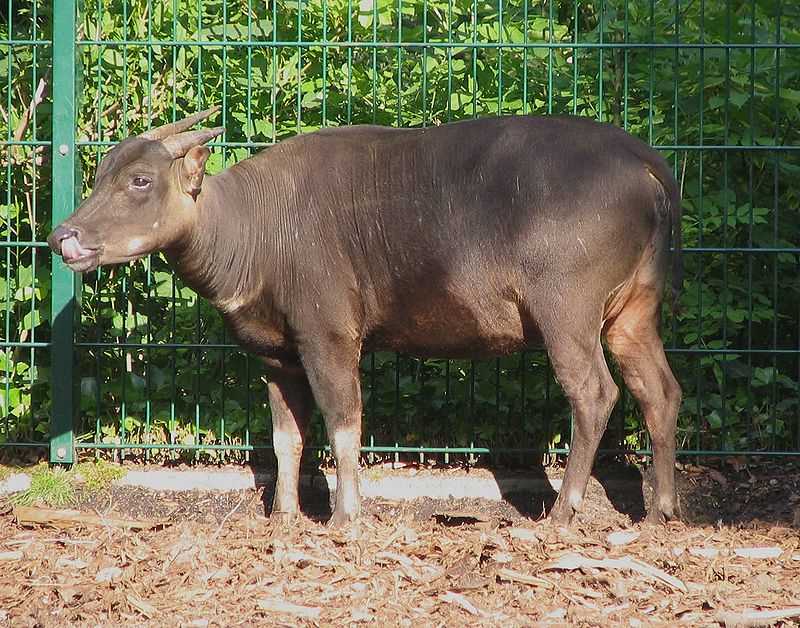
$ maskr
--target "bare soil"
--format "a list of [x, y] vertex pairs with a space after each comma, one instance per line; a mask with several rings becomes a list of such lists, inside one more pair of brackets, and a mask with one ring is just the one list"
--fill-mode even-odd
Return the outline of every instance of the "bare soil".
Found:
[[[737, 461], [715, 468], [684, 465], [679, 474], [684, 520], [650, 527], [640, 521], [648, 491], [638, 482], [611, 474], [591, 483], [584, 508], [569, 528], [559, 528], [538, 517], [551, 504], [553, 494], [512, 494], [504, 501], [419, 499], [405, 502], [365, 499], [363, 520], [350, 530], [329, 530], [322, 523], [329, 513], [328, 494], [318, 491], [302, 495], [306, 515], [288, 525], [264, 516], [270, 489], [224, 492], [158, 492], [120, 485], [95, 494], [83, 493], [76, 508], [98, 515], [159, 522], [153, 530], [133, 531], [111, 525], [22, 527], [9, 506], [0, 509], [0, 622], [16, 626], [114, 625], [224, 626], [237, 625], [359, 625], [369, 623], [422, 626], [483, 625], [489, 626], [556, 625], [795, 625], [800, 618], [800, 468], [786, 461], [756, 462]], [[753, 613], [777, 611], [771, 619]]]

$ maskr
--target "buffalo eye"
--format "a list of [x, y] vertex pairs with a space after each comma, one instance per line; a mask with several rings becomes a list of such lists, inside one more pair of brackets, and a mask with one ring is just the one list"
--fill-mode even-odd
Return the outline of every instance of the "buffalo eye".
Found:
[[131, 181], [130, 185], [133, 189], [138, 190], [143, 190], [148, 188], [152, 182], [150, 178], [143, 176], [135, 176]]

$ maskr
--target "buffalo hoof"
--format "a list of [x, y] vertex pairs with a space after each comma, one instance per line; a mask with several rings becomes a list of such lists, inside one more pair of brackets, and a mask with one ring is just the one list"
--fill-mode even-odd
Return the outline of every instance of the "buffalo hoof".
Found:
[[571, 522], [575, 512], [573, 507], [565, 500], [557, 498], [555, 503], [548, 516], [550, 522], [558, 526], [568, 526]]
[[270, 516], [270, 518], [282, 527], [287, 527], [291, 526], [297, 522], [299, 518], [299, 512], [277, 511], [273, 511]]
[[358, 521], [358, 513], [347, 513], [336, 509], [327, 523], [327, 527], [334, 529], [340, 529], [348, 526]]
[[643, 523], [647, 526], [655, 527], [659, 526], [663, 526], [670, 519], [662, 512], [656, 508], [651, 508], [648, 512]]
[[679, 508], [662, 509], [654, 506], [651, 507], [646, 516], [644, 523], [649, 526], [660, 526], [665, 524], [670, 521], [678, 520], [680, 519]]

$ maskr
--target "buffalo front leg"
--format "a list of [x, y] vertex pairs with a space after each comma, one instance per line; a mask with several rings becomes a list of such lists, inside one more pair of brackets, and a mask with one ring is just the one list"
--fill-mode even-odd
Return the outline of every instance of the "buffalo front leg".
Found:
[[300, 463], [306, 430], [313, 407], [313, 399], [307, 380], [303, 374], [289, 374], [281, 372], [271, 374], [268, 390], [273, 426], [273, 444], [278, 466], [277, 478], [272, 510], [272, 515], [288, 520], [295, 518], [300, 512], [298, 492]]
[[329, 523], [330, 527], [340, 527], [357, 519], [360, 511], [360, 497], [358, 475], [361, 435], [362, 404], [359, 371], [360, 346], [351, 340], [327, 334], [325, 344], [305, 347], [301, 354], [306, 373], [318, 406], [322, 412], [336, 465], [337, 482], [334, 509]]

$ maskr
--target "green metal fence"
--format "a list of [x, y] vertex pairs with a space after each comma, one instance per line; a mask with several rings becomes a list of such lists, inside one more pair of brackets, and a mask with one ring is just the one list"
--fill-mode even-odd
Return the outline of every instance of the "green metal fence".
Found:
[[[213, 147], [212, 172], [277, 141], [322, 127], [364, 122], [421, 127], [474, 116], [563, 113], [593, 117], [622, 126], [661, 150], [673, 164], [684, 191], [685, 279], [678, 314], [665, 311], [664, 336], [673, 366], [685, 392], [679, 427], [679, 449], [686, 454], [745, 452], [796, 455], [800, 452], [800, 298], [798, 276], [800, 141], [800, 9], [786, 1], [525, 0], [263, 0], [57, 0], [53, 3], [8, 0], [0, 9], [1, 167], [3, 335], [0, 446], [49, 446], [51, 461], [71, 462], [76, 449], [139, 458], [241, 459], [269, 446], [269, 413], [261, 369], [232, 343], [215, 311], [174, 278], [161, 256], [87, 275], [81, 283], [43, 247], [46, 234], [91, 187], [94, 168], [106, 149], [126, 136], [217, 103], [227, 133]], [[570, 413], [541, 351], [521, 355], [481, 362], [414, 359], [380, 352], [363, 358], [366, 451], [371, 455], [465, 455], [567, 451]], [[606, 449], [648, 452], [639, 411], [626, 395], [616, 408], [605, 443]], [[326, 442], [319, 420], [311, 437], [317, 447]]]
[[[52, 57], [51, 32], [42, 27], [41, 6], [27, 7], [24, 23], [12, 29], [10, 17], [13, 8], [4, 6], [0, 11], [5, 23], [0, 32], [0, 74], [2, 78], [2, 138], [0, 201], [2, 212], [0, 254], [2, 261], [0, 279], [4, 300], [1, 370], [3, 380], [1, 388], [3, 417], [0, 426], [0, 443], [14, 442], [20, 446], [30, 446], [46, 441], [50, 393], [47, 382], [51, 355], [50, 335], [45, 329], [43, 313], [48, 312], [47, 295], [38, 282], [49, 275], [49, 254], [32, 225], [49, 223], [49, 181], [46, 150], [51, 146], [49, 124], [35, 105], [38, 93], [41, 98], [47, 96], [38, 89], [45, 85], [46, 71]], [[20, 65], [25, 68], [25, 103], [20, 103], [15, 71]]]

